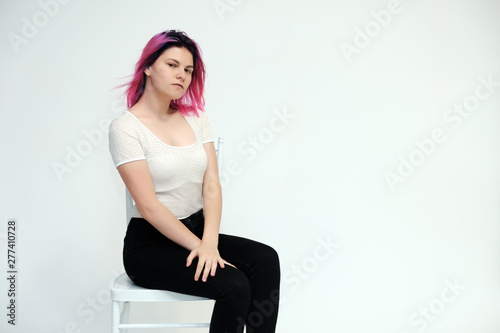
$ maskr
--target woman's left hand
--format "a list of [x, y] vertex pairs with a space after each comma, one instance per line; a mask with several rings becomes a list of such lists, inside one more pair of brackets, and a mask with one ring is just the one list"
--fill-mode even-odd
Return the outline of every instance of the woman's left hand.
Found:
[[196, 248], [192, 250], [187, 258], [186, 267], [188, 267], [191, 265], [194, 258], [198, 257], [198, 262], [196, 272], [194, 277], [195, 281], [198, 281], [201, 274], [203, 273], [202, 277], [202, 281], [206, 283], [209, 273], [211, 276], [215, 276], [216, 271], [218, 264], [222, 268], [224, 268], [226, 264], [236, 268], [235, 266], [222, 259], [216, 246], [210, 245], [202, 241], [200, 245]]

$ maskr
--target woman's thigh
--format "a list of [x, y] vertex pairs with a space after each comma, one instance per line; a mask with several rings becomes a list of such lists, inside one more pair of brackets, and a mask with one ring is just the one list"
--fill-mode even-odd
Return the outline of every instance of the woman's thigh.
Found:
[[[194, 280], [198, 259], [194, 259], [190, 267], [186, 267], [186, 259], [191, 252], [162, 235], [145, 220], [138, 219], [131, 222], [125, 238], [124, 255], [124, 265], [128, 275], [137, 284], [147, 288], [168, 290], [216, 299], [226, 290], [247, 289], [256, 283], [260, 284], [261, 280], [271, 278], [279, 281], [279, 260], [275, 250], [264, 244], [245, 238], [223, 234], [219, 234], [219, 244], [218, 248], [222, 258], [237, 267], [236, 269], [228, 265], [223, 269], [218, 267], [214, 277], [210, 276], [206, 282]], [[192, 230], [201, 238], [203, 230], [202, 225], [199, 230]]]
[[127, 273], [136, 284], [147, 288], [175, 291], [176, 292], [205, 297], [213, 299], [217, 299], [228, 290], [234, 290], [241, 289], [243, 293], [249, 288], [249, 283], [247, 278], [241, 271], [230, 266], [226, 266], [224, 269], [218, 268], [215, 276], [209, 276], [206, 282], [203, 282], [201, 278], [197, 281], [194, 280], [195, 273], [198, 261], [196, 258], [189, 267], [186, 267], [186, 259], [189, 254], [189, 251], [176, 244], [168, 244], [171, 242], [167, 239], [165, 243], [148, 247], [143, 250], [137, 250], [127, 256], [124, 261]]
[[224, 234], [219, 234], [219, 244], [218, 248], [220, 254], [223, 259], [234, 265], [248, 276], [252, 272], [258, 270], [259, 268], [268, 269], [279, 275], [279, 258], [277, 252], [271, 247], [265, 244], [256, 241], [241, 237]]

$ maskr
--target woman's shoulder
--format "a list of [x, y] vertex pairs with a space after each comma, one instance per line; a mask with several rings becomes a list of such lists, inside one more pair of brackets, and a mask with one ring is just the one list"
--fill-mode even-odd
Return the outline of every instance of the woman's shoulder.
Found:
[[124, 111], [123, 114], [120, 115], [114, 118], [113, 121], [117, 121], [118, 122], [122, 121], [126, 122], [130, 121], [130, 120], [133, 116], [133, 115], [130, 111], [126, 110], [128, 111]]
[[129, 111], [125, 111], [123, 114], [113, 119], [110, 124], [110, 131], [125, 131], [136, 130], [135, 122], [134, 117]]
[[199, 110], [197, 115], [193, 113], [188, 117], [186, 117], [187, 120], [192, 122], [195, 126], [203, 142], [203, 143], [213, 141], [213, 136], [208, 118], [205, 111], [201, 111]]
[[138, 117], [138, 116], [131, 112], [127, 110], [121, 115], [112, 120], [121, 123], [127, 123], [132, 125], [136, 125], [139, 123], [141, 123], [141, 118]]
[[204, 111], [198, 110], [197, 113], [193, 112], [191, 112], [183, 116], [187, 119], [189, 119], [197, 123], [203, 122], [207, 120], [207, 118], [206, 111]]

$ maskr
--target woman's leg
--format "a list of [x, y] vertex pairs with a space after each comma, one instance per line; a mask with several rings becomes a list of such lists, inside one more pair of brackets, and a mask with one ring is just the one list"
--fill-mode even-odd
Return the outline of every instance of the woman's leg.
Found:
[[145, 220], [141, 219], [133, 219], [130, 225], [125, 238], [124, 255], [124, 263], [127, 273], [136, 284], [147, 288], [167, 290], [210, 298], [216, 300], [210, 326], [210, 333], [238, 333], [243, 332], [242, 318], [246, 318], [251, 302], [251, 285], [249, 280], [241, 270], [228, 266], [223, 269], [218, 268], [215, 277], [210, 276], [206, 282], [194, 280], [197, 263], [197, 259], [193, 261], [190, 267], [186, 267], [186, 261], [189, 251], [171, 241], [160, 233]]
[[[251, 297], [249, 310], [246, 317], [240, 317], [237, 319], [241, 326], [245, 321], [247, 325], [247, 333], [271, 333], [275, 332], [278, 313], [280, 284], [280, 268], [278, 255], [274, 249], [267, 245], [251, 240], [235, 236], [220, 234], [218, 247], [222, 258], [234, 265], [248, 278], [251, 291]], [[218, 275], [220, 270], [216, 270]]]
[[[275, 250], [264, 244], [244, 238], [220, 234], [219, 239], [219, 250], [221, 257], [237, 267], [236, 269], [228, 265], [223, 269], [219, 267], [214, 277], [209, 276], [207, 282], [193, 281], [198, 259], [193, 261], [190, 267], [186, 267], [186, 261], [189, 251], [166, 238], [144, 219], [132, 219], [125, 238], [124, 255], [124, 264], [128, 275], [136, 284], [149, 288], [167, 290], [210, 298], [216, 300], [210, 326], [210, 333], [241, 333], [246, 322], [247, 333], [271, 333], [275, 332], [278, 311], [280, 278], [279, 258]], [[195, 221], [192, 231], [200, 238], [203, 231], [203, 222]]]

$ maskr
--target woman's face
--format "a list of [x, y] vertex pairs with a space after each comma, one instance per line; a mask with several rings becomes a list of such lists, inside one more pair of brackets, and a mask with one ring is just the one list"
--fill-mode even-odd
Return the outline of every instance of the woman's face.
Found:
[[194, 69], [192, 54], [185, 47], [171, 47], [163, 52], [157, 60], [148, 68], [143, 72], [147, 75], [146, 89], [150, 88], [155, 93], [166, 96], [171, 99], [177, 99], [181, 98], [188, 88], [192, 79], [192, 73]]

